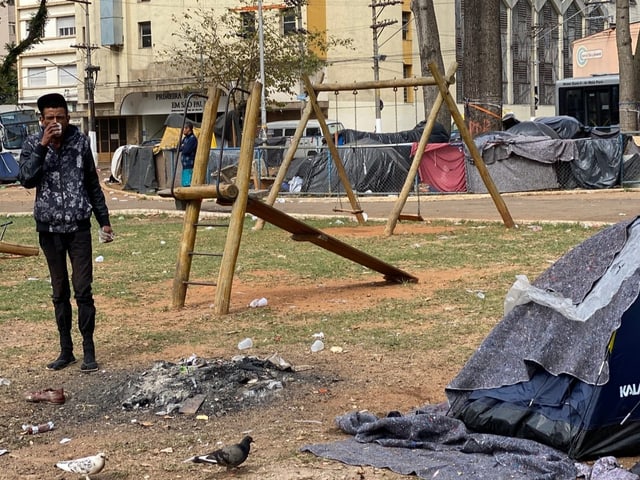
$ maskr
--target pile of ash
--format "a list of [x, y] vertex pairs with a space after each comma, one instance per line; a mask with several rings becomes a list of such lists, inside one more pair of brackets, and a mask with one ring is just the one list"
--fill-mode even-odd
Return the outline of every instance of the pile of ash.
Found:
[[128, 380], [117, 393], [124, 410], [153, 409], [157, 415], [171, 414], [180, 411], [187, 405], [196, 410], [206, 415], [221, 416], [232, 411], [236, 411], [265, 402], [275, 397], [290, 383], [296, 380], [296, 373], [293, 367], [276, 354], [266, 359], [248, 356], [237, 356], [229, 360], [216, 359], [208, 360], [194, 356], [176, 363], [161, 361], [156, 362], [153, 367]]

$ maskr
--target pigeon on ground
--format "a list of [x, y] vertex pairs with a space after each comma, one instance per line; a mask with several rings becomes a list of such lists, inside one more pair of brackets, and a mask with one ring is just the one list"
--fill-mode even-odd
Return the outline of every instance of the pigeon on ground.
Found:
[[248, 457], [250, 449], [250, 445], [253, 441], [252, 436], [245, 436], [240, 443], [223, 447], [208, 454], [191, 457], [183, 462], [186, 462], [215, 464], [226, 467], [228, 471], [242, 464]]
[[56, 463], [56, 467], [68, 472], [84, 475], [86, 480], [91, 480], [89, 475], [96, 474], [100, 472], [104, 468], [106, 456], [104, 453], [99, 453], [95, 455], [67, 461], [63, 461]]

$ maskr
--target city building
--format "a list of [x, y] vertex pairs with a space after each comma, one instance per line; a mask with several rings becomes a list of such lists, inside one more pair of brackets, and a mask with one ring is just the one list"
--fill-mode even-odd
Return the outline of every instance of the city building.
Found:
[[[49, 17], [43, 41], [21, 56], [19, 63], [19, 102], [32, 107], [43, 92], [57, 91], [65, 95], [71, 107], [73, 120], [89, 132], [94, 121], [100, 162], [107, 161], [120, 145], [137, 144], [160, 135], [167, 114], [183, 112], [189, 92], [204, 92], [208, 86], [203, 79], [182, 73], [169, 65], [165, 52], [173, 51], [175, 56], [192, 46], [181, 44], [176, 34], [185, 12], [207, 8], [239, 14], [249, 27], [256, 28], [257, 8], [234, 0], [139, 0], [128, 2], [121, 0], [52, 0], [48, 2]], [[554, 114], [554, 82], [572, 74], [572, 41], [605, 29], [615, 24], [615, 3], [610, 1], [560, 0], [504, 0], [499, 20], [503, 41], [503, 108], [521, 118]], [[288, 0], [264, 2], [263, 9], [281, 11], [278, 22], [283, 35], [291, 28], [326, 31], [326, 35], [353, 39], [352, 49], [329, 50], [323, 81], [330, 84], [379, 79], [386, 80], [420, 76], [421, 71], [416, 30], [409, 0], [361, 1], [309, 0], [300, 8], [301, 18], [293, 16], [299, 2]], [[320, 99], [329, 117], [358, 130], [389, 132], [408, 129], [424, 119], [421, 88], [369, 90], [323, 94]], [[461, 65], [453, 92], [460, 104], [464, 95], [464, 55], [461, 44], [463, 0], [434, 1], [445, 67], [456, 61]], [[299, 118], [305, 100], [300, 96], [278, 97], [278, 107], [270, 104], [268, 121]], [[27, 22], [39, 6], [37, 0], [15, 0], [18, 40], [26, 35]], [[197, 120], [205, 99], [195, 96], [188, 111]], [[631, 22], [639, 19], [637, 3], [632, 1]]]

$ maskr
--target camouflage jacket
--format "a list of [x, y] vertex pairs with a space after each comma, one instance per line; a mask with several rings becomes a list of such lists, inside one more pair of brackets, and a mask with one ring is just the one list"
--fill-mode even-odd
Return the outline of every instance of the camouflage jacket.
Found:
[[61, 148], [57, 150], [49, 146], [40, 145], [42, 132], [32, 135], [25, 140], [20, 157], [20, 167], [18, 179], [25, 188], [36, 188], [36, 196], [34, 206], [34, 216], [38, 232], [68, 233], [91, 228], [90, 218], [93, 212], [100, 226], [110, 225], [108, 208], [101, 187], [87, 136], [81, 133], [75, 125], [67, 125]]

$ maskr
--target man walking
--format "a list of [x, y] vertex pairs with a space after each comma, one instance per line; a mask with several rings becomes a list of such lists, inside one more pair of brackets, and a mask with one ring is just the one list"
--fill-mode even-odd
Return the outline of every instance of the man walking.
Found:
[[41, 96], [37, 103], [40, 114], [41, 131], [27, 138], [22, 148], [18, 179], [25, 188], [36, 188], [34, 215], [40, 246], [46, 258], [51, 279], [52, 297], [60, 342], [60, 353], [57, 359], [47, 365], [48, 370], [60, 370], [76, 362], [71, 334], [72, 320], [71, 293], [67, 263], [68, 256], [71, 266], [71, 282], [78, 311], [78, 326], [82, 336], [83, 358], [80, 370], [86, 372], [98, 371], [93, 337], [96, 312], [92, 293], [93, 265], [91, 231], [91, 217], [93, 213], [100, 227], [100, 240], [107, 242], [113, 239], [108, 210], [98, 177], [88, 137], [75, 126], [70, 124], [67, 103], [62, 95], [53, 93]]

